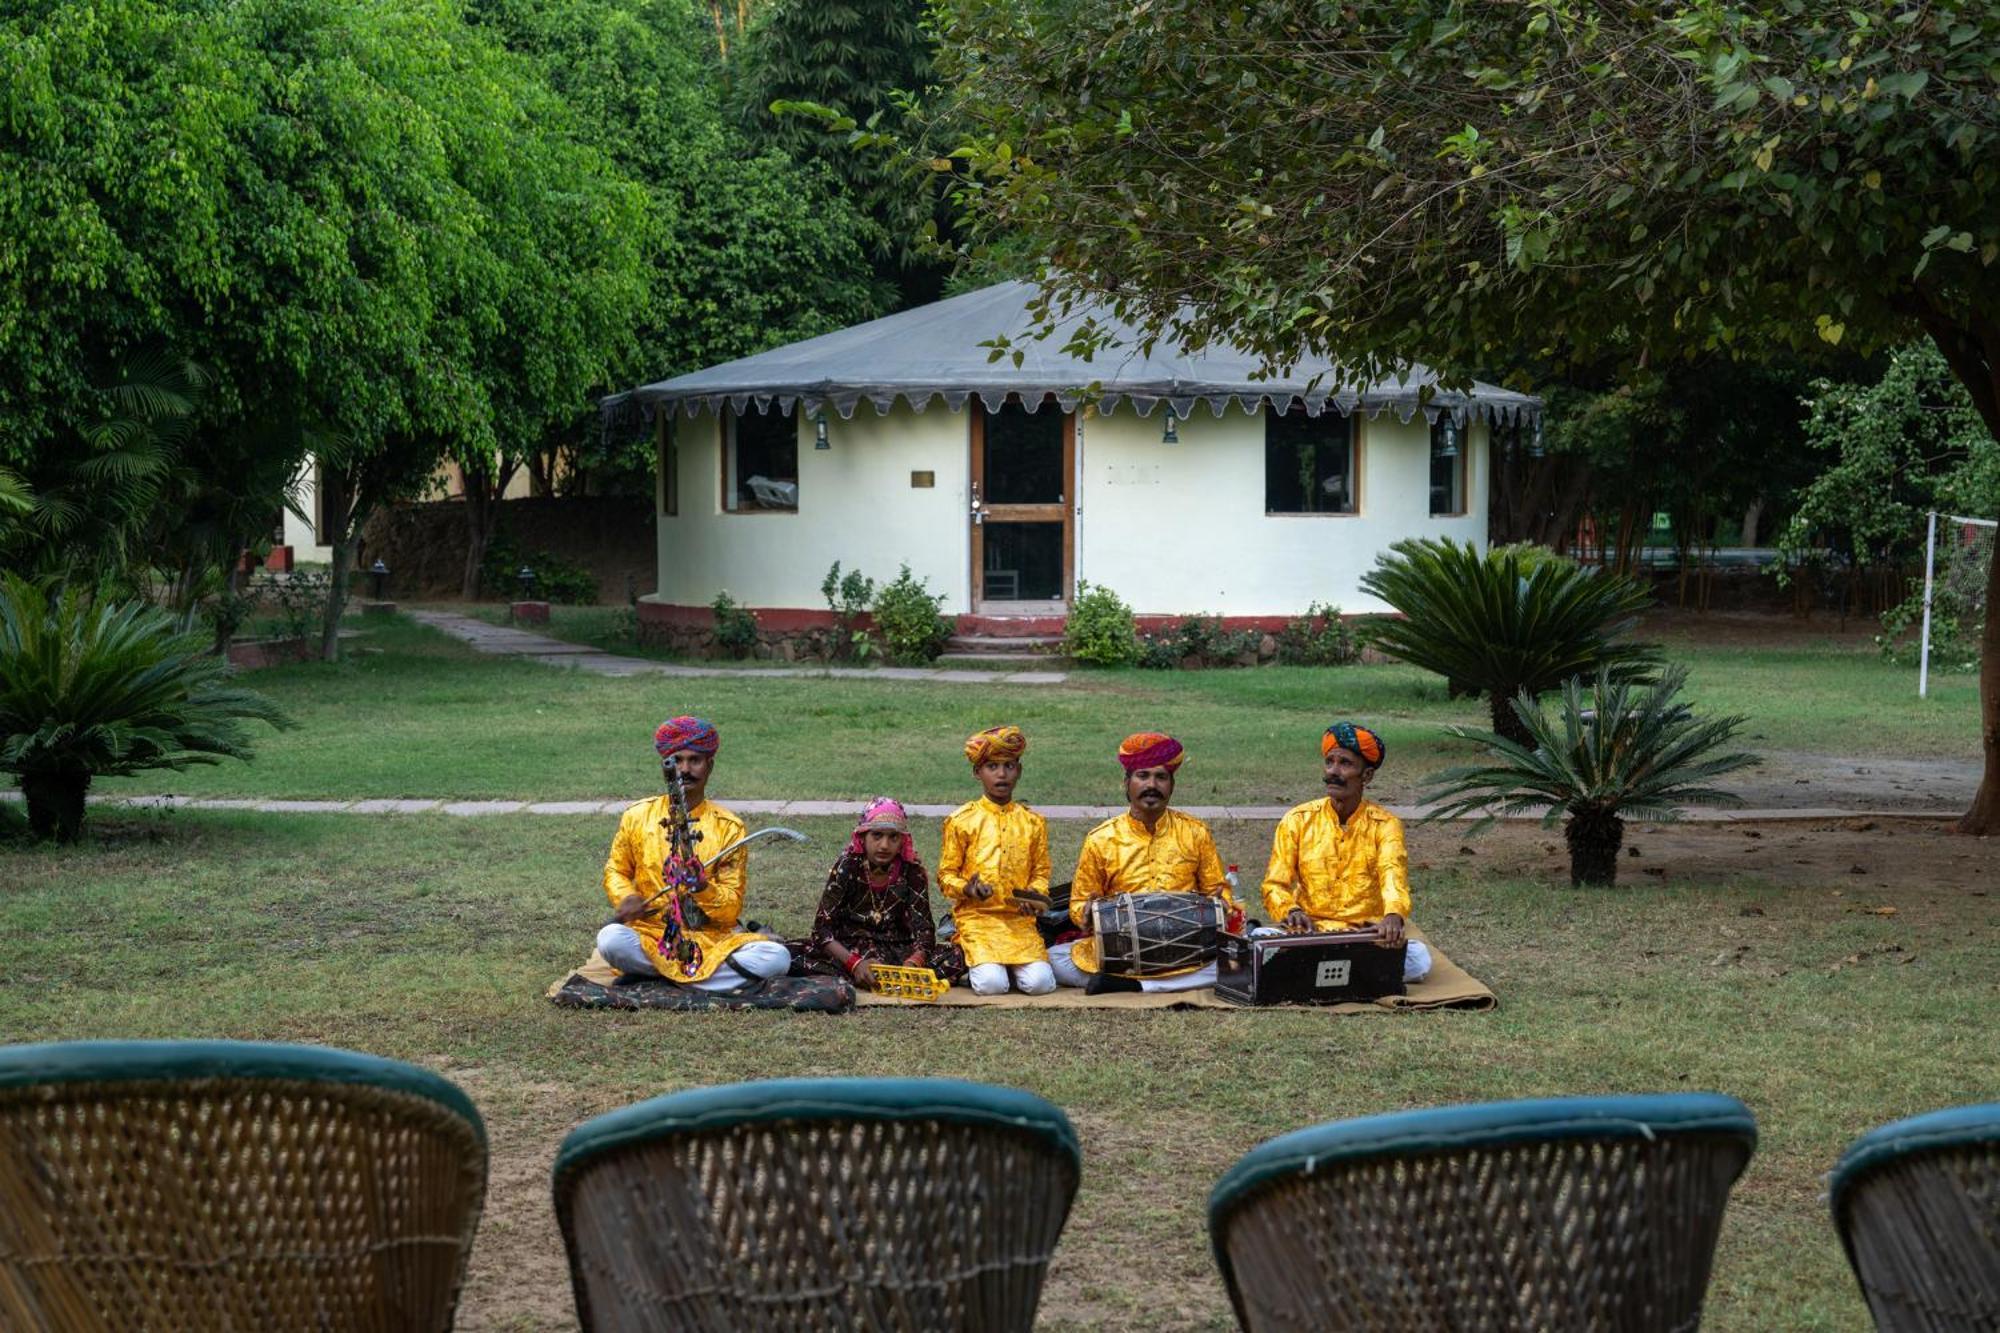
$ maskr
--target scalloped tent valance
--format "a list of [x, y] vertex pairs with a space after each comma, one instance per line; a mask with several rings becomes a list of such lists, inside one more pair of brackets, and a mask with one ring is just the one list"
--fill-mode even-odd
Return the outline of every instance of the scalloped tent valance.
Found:
[[[1139, 335], [1100, 308], [1076, 309], [1064, 322], [1065, 329], [1093, 316], [1122, 343], [1092, 362], [1062, 351], [1062, 333], [1036, 341], [1029, 306], [1038, 289], [1018, 280], [997, 285], [608, 397], [601, 403], [608, 422], [651, 418], [661, 411], [690, 417], [728, 407], [735, 411], [831, 411], [848, 420], [864, 400], [886, 416], [899, 398], [919, 413], [940, 397], [954, 413], [975, 395], [992, 411], [1014, 394], [1031, 414], [1051, 397], [1065, 414], [1088, 400], [1105, 414], [1127, 404], [1143, 418], [1165, 403], [1182, 419], [1204, 404], [1219, 418], [1233, 405], [1252, 416], [1265, 407], [1301, 406], [1314, 417], [1331, 408], [1345, 415], [1390, 412], [1406, 423], [1420, 412], [1431, 422], [1449, 410], [1462, 421], [1481, 417], [1497, 424], [1533, 423], [1541, 417], [1541, 399], [1475, 381], [1469, 392], [1439, 389], [1424, 397], [1438, 377], [1417, 363], [1399, 377], [1356, 390], [1332, 388], [1343, 381], [1333, 362], [1302, 363], [1283, 375], [1262, 376], [1263, 363], [1250, 353], [1226, 344], [1187, 354], [1156, 346], [1150, 356], [1138, 353]], [[991, 345], [1004, 337], [1023, 357], [991, 359]]]

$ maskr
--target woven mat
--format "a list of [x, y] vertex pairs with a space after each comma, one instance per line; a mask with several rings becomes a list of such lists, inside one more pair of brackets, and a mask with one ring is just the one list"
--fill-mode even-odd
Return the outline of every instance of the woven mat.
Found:
[[656, 979], [625, 981], [595, 951], [582, 967], [550, 986], [545, 996], [560, 1008], [689, 1011], [781, 1009], [797, 1012], [843, 1013], [855, 1007], [855, 989], [848, 981], [829, 977], [781, 977], [746, 985], [736, 991], [708, 991]]
[[[974, 1007], [1004, 1009], [1147, 1009], [1194, 1008], [1248, 1011], [1219, 998], [1209, 989], [1170, 993], [1114, 993], [1092, 996], [1079, 989], [1061, 988], [1049, 995], [1036, 997], [1017, 993], [981, 998], [962, 986], [956, 986], [928, 1006], [862, 991], [854, 999], [858, 1007]], [[1412, 1009], [1488, 1010], [1497, 1007], [1497, 997], [1488, 986], [1458, 966], [1412, 924], [1409, 935], [1430, 944], [1434, 967], [1424, 980], [1409, 987], [1405, 995], [1383, 997], [1375, 1001], [1319, 1006], [1274, 1006], [1332, 1014], [1360, 1014]], [[618, 975], [595, 951], [585, 965], [549, 988], [548, 997], [562, 1003], [557, 994], [574, 980], [606, 988]], [[726, 1005], [692, 1003], [659, 1007], [692, 1008], [793, 1007], [786, 1004], [748, 1004]], [[667, 983], [649, 984], [674, 990]]]

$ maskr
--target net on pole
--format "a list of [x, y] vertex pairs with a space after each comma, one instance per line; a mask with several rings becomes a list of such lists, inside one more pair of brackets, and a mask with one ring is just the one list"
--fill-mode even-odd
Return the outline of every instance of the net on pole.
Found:
[[1929, 520], [1920, 638], [1919, 694], [1926, 697], [1931, 671], [1970, 671], [1978, 667], [1982, 630], [1990, 609], [1987, 604], [1987, 577], [1996, 538], [2000, 538], [2000, 525], [1989, 519], [1932, 513]]

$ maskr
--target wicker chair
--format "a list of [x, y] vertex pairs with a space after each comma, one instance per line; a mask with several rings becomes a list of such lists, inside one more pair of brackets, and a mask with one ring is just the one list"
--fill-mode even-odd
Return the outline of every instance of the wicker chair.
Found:
[[487, 1153], [482, 1122], [466, 1095], [442, 1077], [405, 1064], [339, 1050], [262, 1043], [132, 1041], [0, 1047], [0, 1328], [30, 1330], [324, 1329], [329, 1330], [436, 1330], [450, 1328], [484, 1194]]
[[1832, 1177], [1830, 1199], [1835, 1224], [1879, 1329], [1905, 1333], [2000, 1329], [2000, 1102], [1940, 1111], [1881, 1126], [1855, 1141], [1843, 1155]]
[[1025, 1330], [1032, 1325], [1048, 1263], [1078, 1184], [1081, 1158], [1077, 1137], [1061, 1110], [1028, 1092], [944, 1079], [785, 1079], [698, 1089], [654, 1099], [586, 1122], [565, 1139], [554, 1166], [555, 1211], [569, 1252], [578, 1317], [585, 1330]]
[[1695, 1330], [1726, 1198], [1755, 1147], [1755, 1121], [1741, 1102], [1714, 1093], [1553, 1099], [1473, 1105], [1376, 1116], [1311, 1127], [1268, 1141], [1239, 1160], [1216, 1185], [1209, 1205], [1211, 1243], [1239, 1319], [1248, 1330]]

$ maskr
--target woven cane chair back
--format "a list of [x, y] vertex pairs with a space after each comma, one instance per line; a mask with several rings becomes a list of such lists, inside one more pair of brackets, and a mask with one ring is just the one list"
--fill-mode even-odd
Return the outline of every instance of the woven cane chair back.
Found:
[[450, 1328], [484, 1192], [487, 1153], [482, 1122], [460, 1089], [426, 1070], [378, 1058], [322, 1048], [234, 1042], [85, 1042], [0, 1048], [0, 1328], [15, 1330], [438, 1330]]
[[694, 1090], [632, 1106], [582, 1125], [566, 1139], [555, 1166], [555, 1208], [569, 1253], [578, 1315], [584, 1330], [642, 1330], [1027, 1330], [1032, 1324], [1049, 1262], [1079, 1180], [1081, 1151], [1062, 1111], [1030, 1093], [951, 1080], [771, 1080]]
[[1558, 1099], [1453, 1107], [1335, 1122], [1284, 1135], [1252, 1151], [1227, 1172], [1210, 1199], [1210, 1231], [1217, 1259], [1242, 1326], [1252, 1330], [1629, 1330], [1650, 1333], [1696, 1329], [1727, 1195], [1755, 1147], [1754, 1121], [1740, 1101], [1711, 1094]]
[[1963, 1333], [2000, 1330], [2000, 1102], [1941, 1111], [1882, 1126], [1852, 1143], [1835, 1170], [1830, 1194], [1834, 1219], [1878, 1328], [1898, 1333]]

